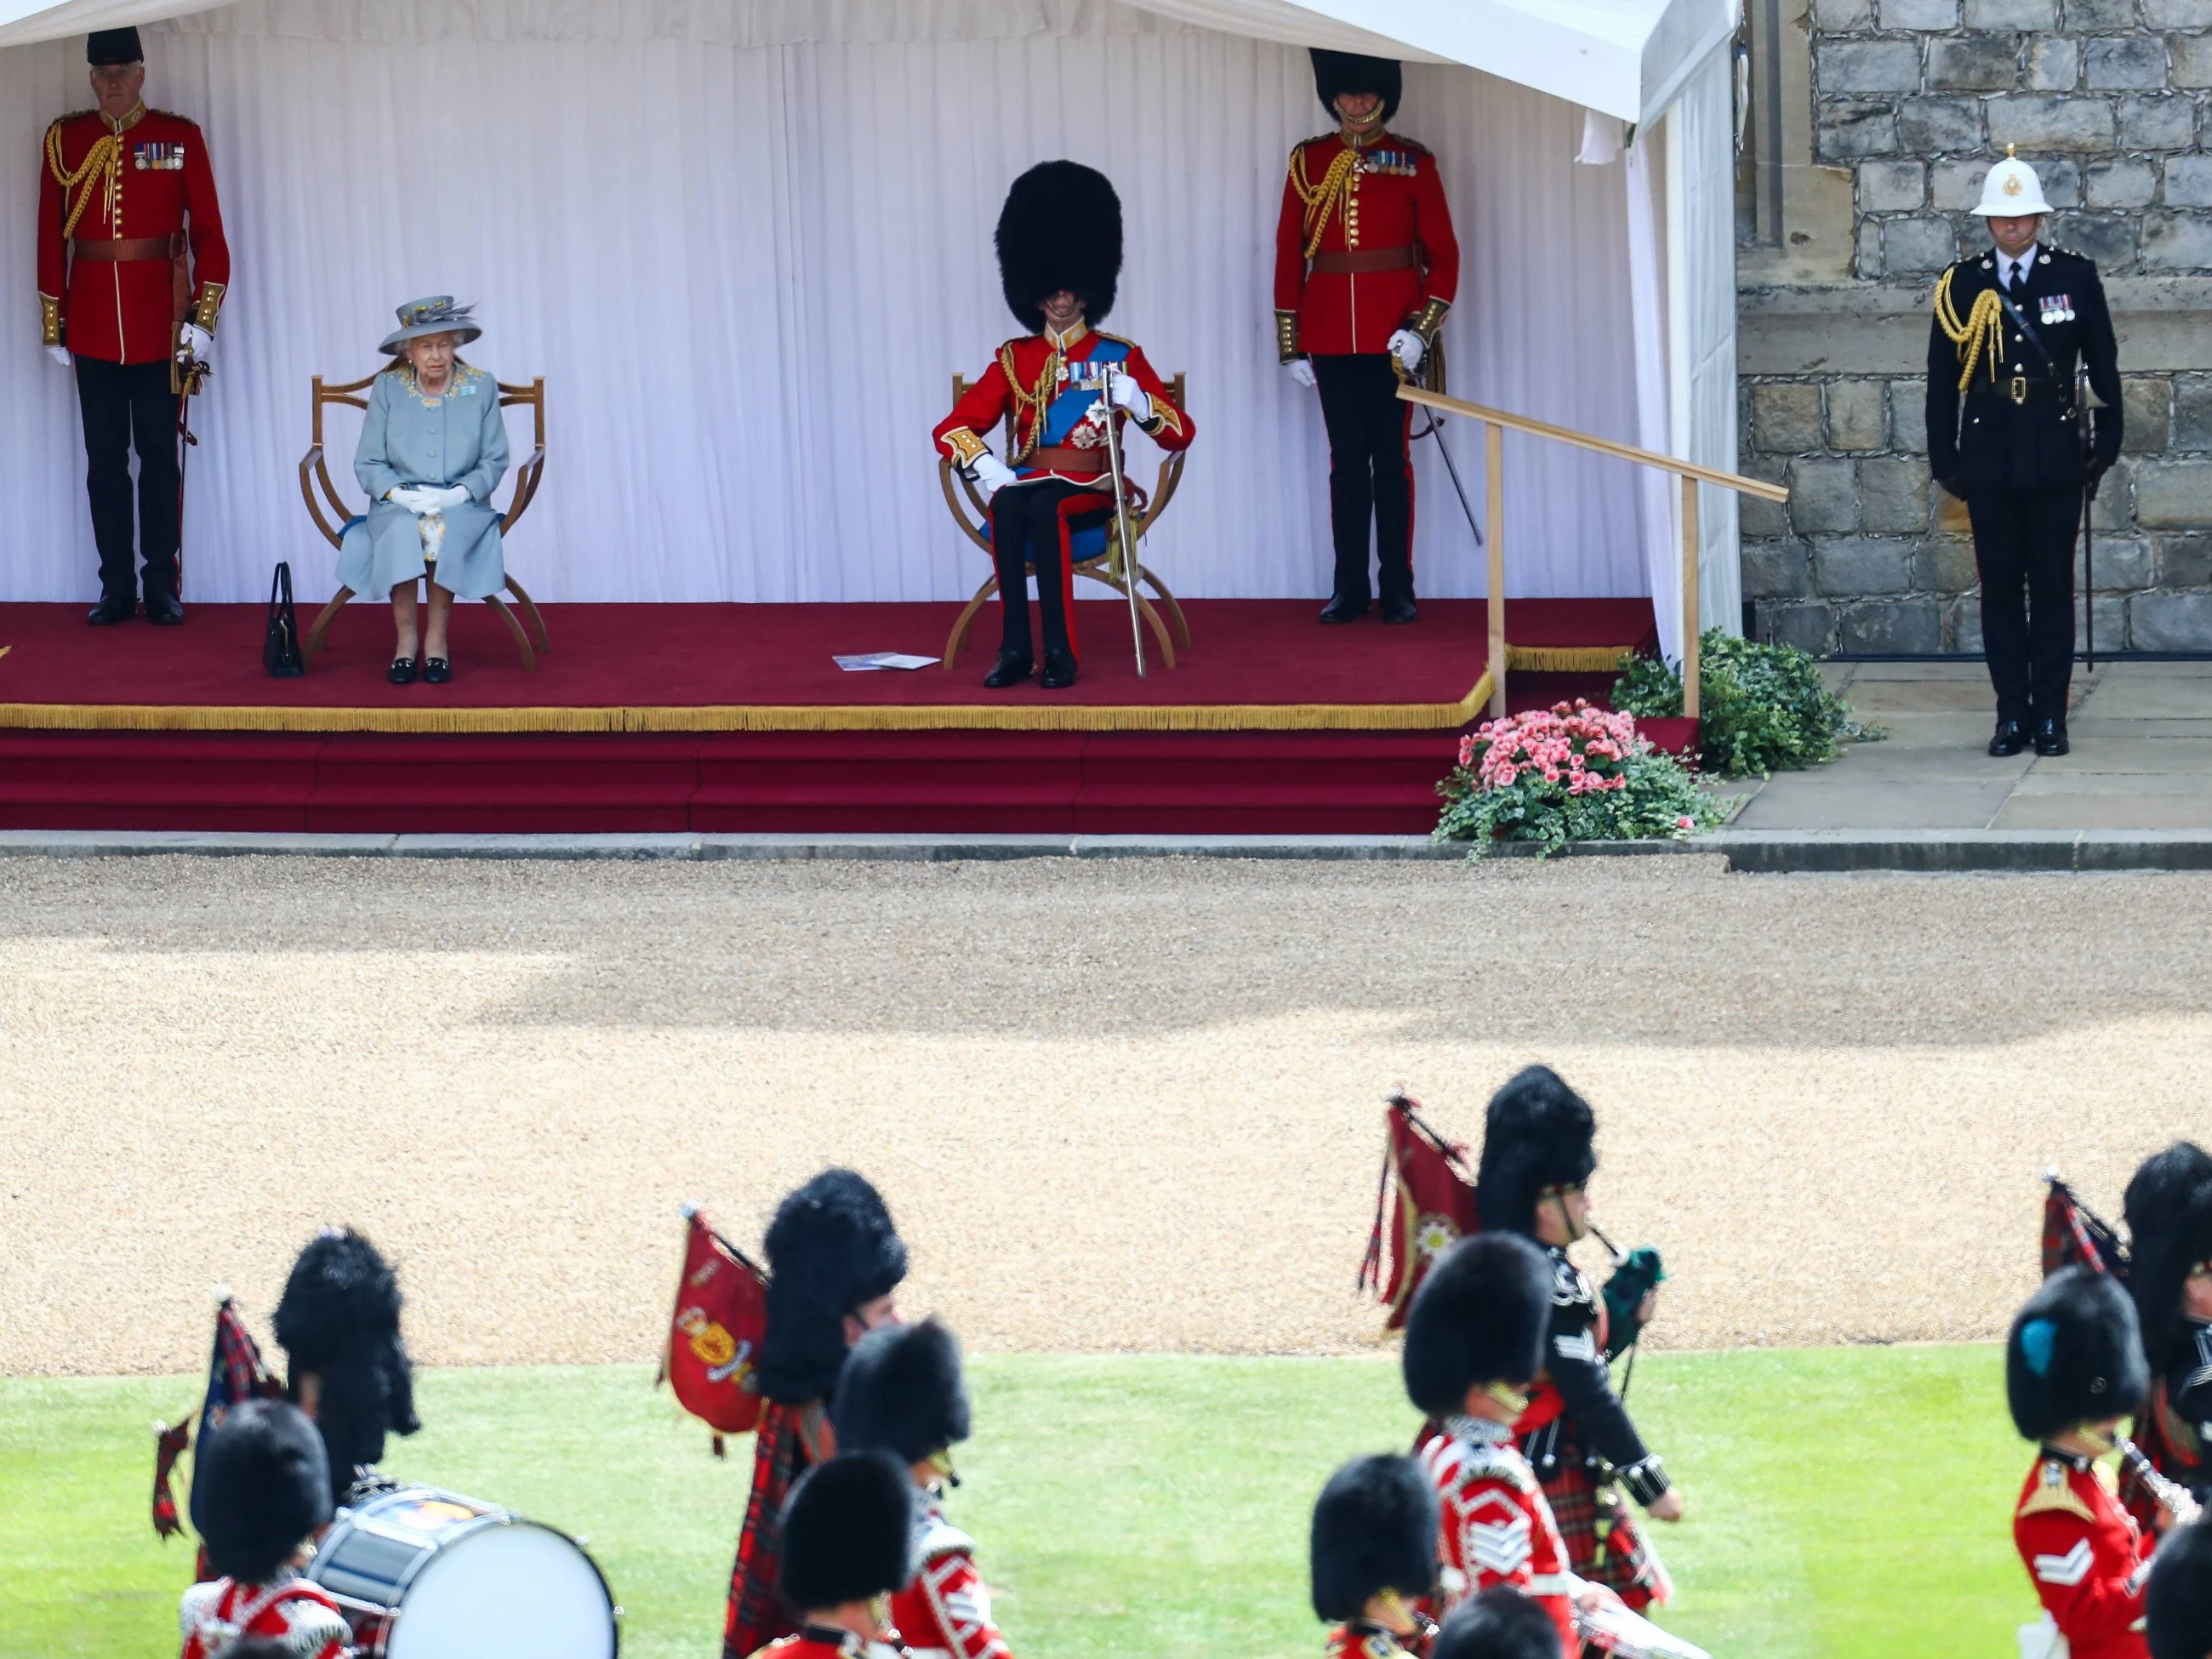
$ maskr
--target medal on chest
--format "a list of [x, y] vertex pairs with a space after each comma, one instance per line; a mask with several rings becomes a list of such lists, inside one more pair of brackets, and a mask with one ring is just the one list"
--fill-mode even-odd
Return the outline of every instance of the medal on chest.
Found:
[[181, 171], [185, 166], [185, 146], [180, 143], [152, 142], [137, 144], [133, 150], [133, 169], [139, 171]]
[[2039, 295], [2038, 302], [2040, 307], [2040, 321], [2046, 325], [2075, 319], [2075, 313], [2069, 295], [2063, 294]]

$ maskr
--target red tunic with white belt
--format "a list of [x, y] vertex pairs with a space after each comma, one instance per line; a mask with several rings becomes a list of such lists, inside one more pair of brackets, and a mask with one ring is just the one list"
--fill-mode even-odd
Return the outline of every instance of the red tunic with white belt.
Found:
[[1382, 130], [1353, 146], [1339, 132], [1308, 139], [1291, 151], [1279, 219], [1274, 292], [1279, 356], [1286, 362], [1301, 356], [1385, 352], [1393, 332], [1408, 327], [1431, 343], [1456, 293], [1461, 255], [1433, 155], [1411, 140]]
[[214, 1659], [245, 1637], [271, 1638], [293, 1659], [343, 1659], [352, 1652], [350, 1628], [331, 1597], [320, 1586], [289, 1576], [272, 1585], [258, 1586], [221, 1578], [196, 1584], [185, 1592], [179, 1608], [183, 1640], [180, 1659]]
[[912, 1659], [1012, 1659], [1011, 1648], [994, 1621], [990, 1595], [975, 1565], [973, 1540], [946, 1521], [934, 1493], [924, 1496], [917, 1527], [917, 1571], [914, 1580], [890, 1597], [891, 1620]]
[[65, 344], [76, 356], [110, 362], [140, 363], [167, 360], [175, 349], [176, 324], [187, 319], [212, 333], [231, 274], [210, 162], [200, 128], [187, 118], [141, 106], [118, 119], [94, 110], [65, 116], [49, 125], [43, 146], [37, 238], [37, 276], [45, 344]]
[[2120, 1503], [2108, 1474], [2089, 1458], [2045, 1446], [2024, 1484], [2014, 1522], [2014, 1540], [2045, 1610], [2069, 1646], [2071, 1659], [2143, 1659], [2148, 1651], [2142, 1625], [2151, 1545]]
[[1444, 1611], [1492, 1585], [1510, 1585], [1539, 1601], [1560, 1629], [1564, 1652], [1578, 1652], [1571, 1596], [1579, 1583], [1569, 1571], [1564, 1542], [1534, 1471], [1516, 1446], [1510, 1426], [1468, 1417], [1455, 1417], [1418, 1454], [1440, 1501], [1440, 1599]]
[[[988, 452], [987, 435], [1005, 420], [1011, 438], [1005, 458], [1021, 480], [1048, 476], [1097, 488], [1110, 489], [1103, 410], [1103, 371], [1110, 366], [1131, 375], [1149, 400], [1149, 412], [1137, 422], [1158, 447], [1171, 453], [1187, 448], [1195, 431], [1139, 347], [1125, 339], [1079, 325], [1064, 336], [1042, 333], [1004, 343], [988, 368], [933, 433], [939, 453], [964, 470]], [[1117, 408], [1113, 416], [1118, 423], [1127, 416]]]

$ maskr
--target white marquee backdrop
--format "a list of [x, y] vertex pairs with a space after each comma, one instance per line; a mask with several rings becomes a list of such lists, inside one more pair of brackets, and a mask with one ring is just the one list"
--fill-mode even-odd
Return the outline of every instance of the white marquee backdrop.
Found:
[[[1007, 182], [1031, 161], [1065, 154], [1103, 167], [1124, 197], [1129, 254], [1110, 328], [1135, 337], [1163, 370], [1187, 369], [1199, 437], [1182, 494], [1147, 554], [1183, 593], [1310, 597], [1328, 591], [1323, 443], [1317, 407], [1275, 367], [1269, 301], [1273, 226], [1288, 144], [1323, 125], [1303, 50], [1180, 27], [1119, 8], [1060, 0], [975, 0], [897, 10], [903, 40], [882, 40], [882, 7], [855, 7], [853, 38], [703, 44], [691, 9], [620, 0], [568, 9], [425, 0], [250, 0], [147, 30], [149, 101], [194, 116], [207, 128], [234, 258], [212, 392], [198, 404], [187, 528], [188, 595], [212, 601], [262, 598], [275, 560], [291, 558], [303, 599], [331, 592], [335, 557], [306, 523], [294, 467], [307, 441], [307, 379], [364, 373], [397, 302], [430, 291], [479, 301], [488, 334], [470, 356], [508, 380], [545, 374], [550, 408], [546, 483], [509, 556], [541, 598], [641, 601], [912, 599], [964, 596], [984, 571], [943, 514], [928, 439], [956, 368], [975, 374], [1012, 325], [1000, 297], [989, 234]], [[1440, 153], [1466, 257], [1459, 303], [1446, 330], [1455, 391], [1632, 442], [1638, 432], [1622, 167], [1576, 166], [1580, 109], [1468, 70], [1410, 64], [1401, 126]], [[96, 588], [72, 383], [35, 343], [33, 162], [46, 121], [88, 101], [78, 40], [0, 51], [0, 274], [21, 301], [0, 347], [10, 441], [0, 446], [0, 599], [84, 599]], [[1647, 591], [1629, 469], [1517, 436], [1507, 440], [1510, 593], [1632, 594]], [[1419, 573], [1431, 596], [1480, 593], [1483, 567], [1431, 446], [1421, 446]], [[1446, 428], [1480, 512], [1481, 447], [1462, 424]], [[335, 471], [349, 483], [353, 424], [340, 415], [331, 437]]]

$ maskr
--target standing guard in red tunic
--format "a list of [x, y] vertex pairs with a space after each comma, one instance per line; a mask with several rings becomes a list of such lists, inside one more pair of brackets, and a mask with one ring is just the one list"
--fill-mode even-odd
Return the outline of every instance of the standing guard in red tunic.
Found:
[[728, 1591], [724, 1659], [742, 1659], [797, 1628], [796, 1612], [779, 1590], [778, 1516], [793, 1483], [836, 1450], [826, 1410], [850, 1346], [868, 1331], [898, 1320], [893, 1291], [906, 1274], [907, 1253], [879, 1194], [866, 1179], [852, 1170], [831, 1168], [784, 1198], [763, 1241], [770, 1278], [757, 1376], [764, 1403], [757, 1427], [755, 1472]]
[[879, 1453], [845, 1453], [832, 1457], [799, 1478], [779, 1516], [781, 1547], [776, 1581], [784, 1601], [799, 1613], [798, 1629], [757, 1650], [780, 1659], [890, 1659], [901, 1651], [898, 1632], [886, 1620], [888, 1597], [913, 1576], [914, 1486], [893, 1458]]
[[[1097, 331], [1113, 304], [1122, 258], [1122, 221], [1118, 195], [1103, 174], [1071, 161], [1039, 163], [1014, 181], [995, 230], [1005, 300], [1030, 335], [1002, 343], [992, 364], [933, 432], [937, 447], [976, 488], [988, 506], [1004, 625], [1000, 655], [983, 684], [995, 690], [1024, 683], [1037, 665], [1027, 612], [1028, 568], [1035, 567], [1042, 612], [1043, 687], [1058, 690], [1075, 684], [1078, 659], [1073, 616], [1072, 535], [1107, 521], [1114, 504], [1104, 422], [1133, 420], [1164, 450], [1186, 449], [1195, 430], [1134, 343]], [[992, 453], [986, 436], [1004, 419], [1009, 429], [1006, 460]]]
[[2039, 1445], [2018, 1502], [2013, 1525], [2014, 1541], [2045, 1610], [2043, 1647], [2052, 1651], [2062, 1638], [2072, 1659], [2147, 1659], [2143, 1627], [2145, 1586], [2151, 1573], [2150, 1544], [2120, 1502], [2109, 1471], [2096, 1461], [2113, 1451], [2120, 1419], [2141, 1404], [2148, 1382], [2134, 1307], [2122, 1286], [2107, 1274], [2076, 1265], [2051, 1275], [2021, 1310], [2008, 1334], [2006, 1370], [2008, 1407], [2020, 1434]]
[[1396, 61], [1317, 49], [1311, 52], [1319, 99], [1340, 125], [1336, 131], [1303, 142], [1291, 151], [1277, 231], [1274, 303], [1279, 358], [1300, 386], [1318, 388], [1331, 452], [1330, 486], [1334, 592], [1319, 620], [1346, 623], [1368, 613], [1370, 521], [1371, 518], [1383, 621], [1411, 623], [1417, 617], [1413, 572], [1413, 483], [1409, 449], [1411, 406], [1397, 398], [1397, 388], [1438, 353], [1438, 331], [1456, 293], [1460, 253], [1434, 156], [1423, 146], [1386, 130], [1401, 97], [1402, 69]]
[[943, 1486], [955, 1482], [949, 1449], [969, 1436], [971, 1412], [963, 1382], [959, 1348], [951, 1332], [933, 1318], [918, 1325], [889, 1328], [872, 1333], [854, 1346], [845, 1364], [830, 1414], [842, 1449], [884, 1453], [906, 1466], [918, 1492], [913, 1576], [890, 1599], [890, 1617], [911, 1659], [1012, 1659], [1012, 1650], [994, 1620], [990, 1595], [975, 1566], [974, 1540], [946, 1520]]
[[1312, 1518], [1310, 1550], [1311, 1597], [1316, 1616], [1333, 1624], [1326, 1645], [1327, 1659], [1387, 1659], [1425, 1654], [1435, 1628], [1418, 1605], [1433, 1592], [1437, 1571], [1438, 1506], [1426, 1476], [1413, 1459], [1374, 1455], [1347, 1462], [1331, 1477], [1317, 1500]]
[[205, 141], [193, 121], [143, 104], [143, 56], [136, 28], [95, 31], [87, 40], [91, 82], [100, 107], [58, 118], [45, 133], [37, 237], [37, 276], [44, 343], [58, 364], [75, 368], [88, 459], [87, 485], [100, 564], [102, 598], [87, 616], [93, 625], [113, 625], [137, 614], [139, 582], [134, 567], [131, 451], [139, 458], [136, 526], [148, 620], [164, 626], [180, 623], [179, 396], [193, 386], [211, 350], [212, 337], [229, 279], [229, 258]]

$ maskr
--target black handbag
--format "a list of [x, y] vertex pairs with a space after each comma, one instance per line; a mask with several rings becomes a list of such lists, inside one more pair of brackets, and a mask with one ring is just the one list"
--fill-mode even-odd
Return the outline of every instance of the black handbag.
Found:
[[265, 625], [263, 659], [267, 672], [273, 678], [299, 678], [307, 672], [301, 650], [290, 572], [287, 561], [276, 564]]

